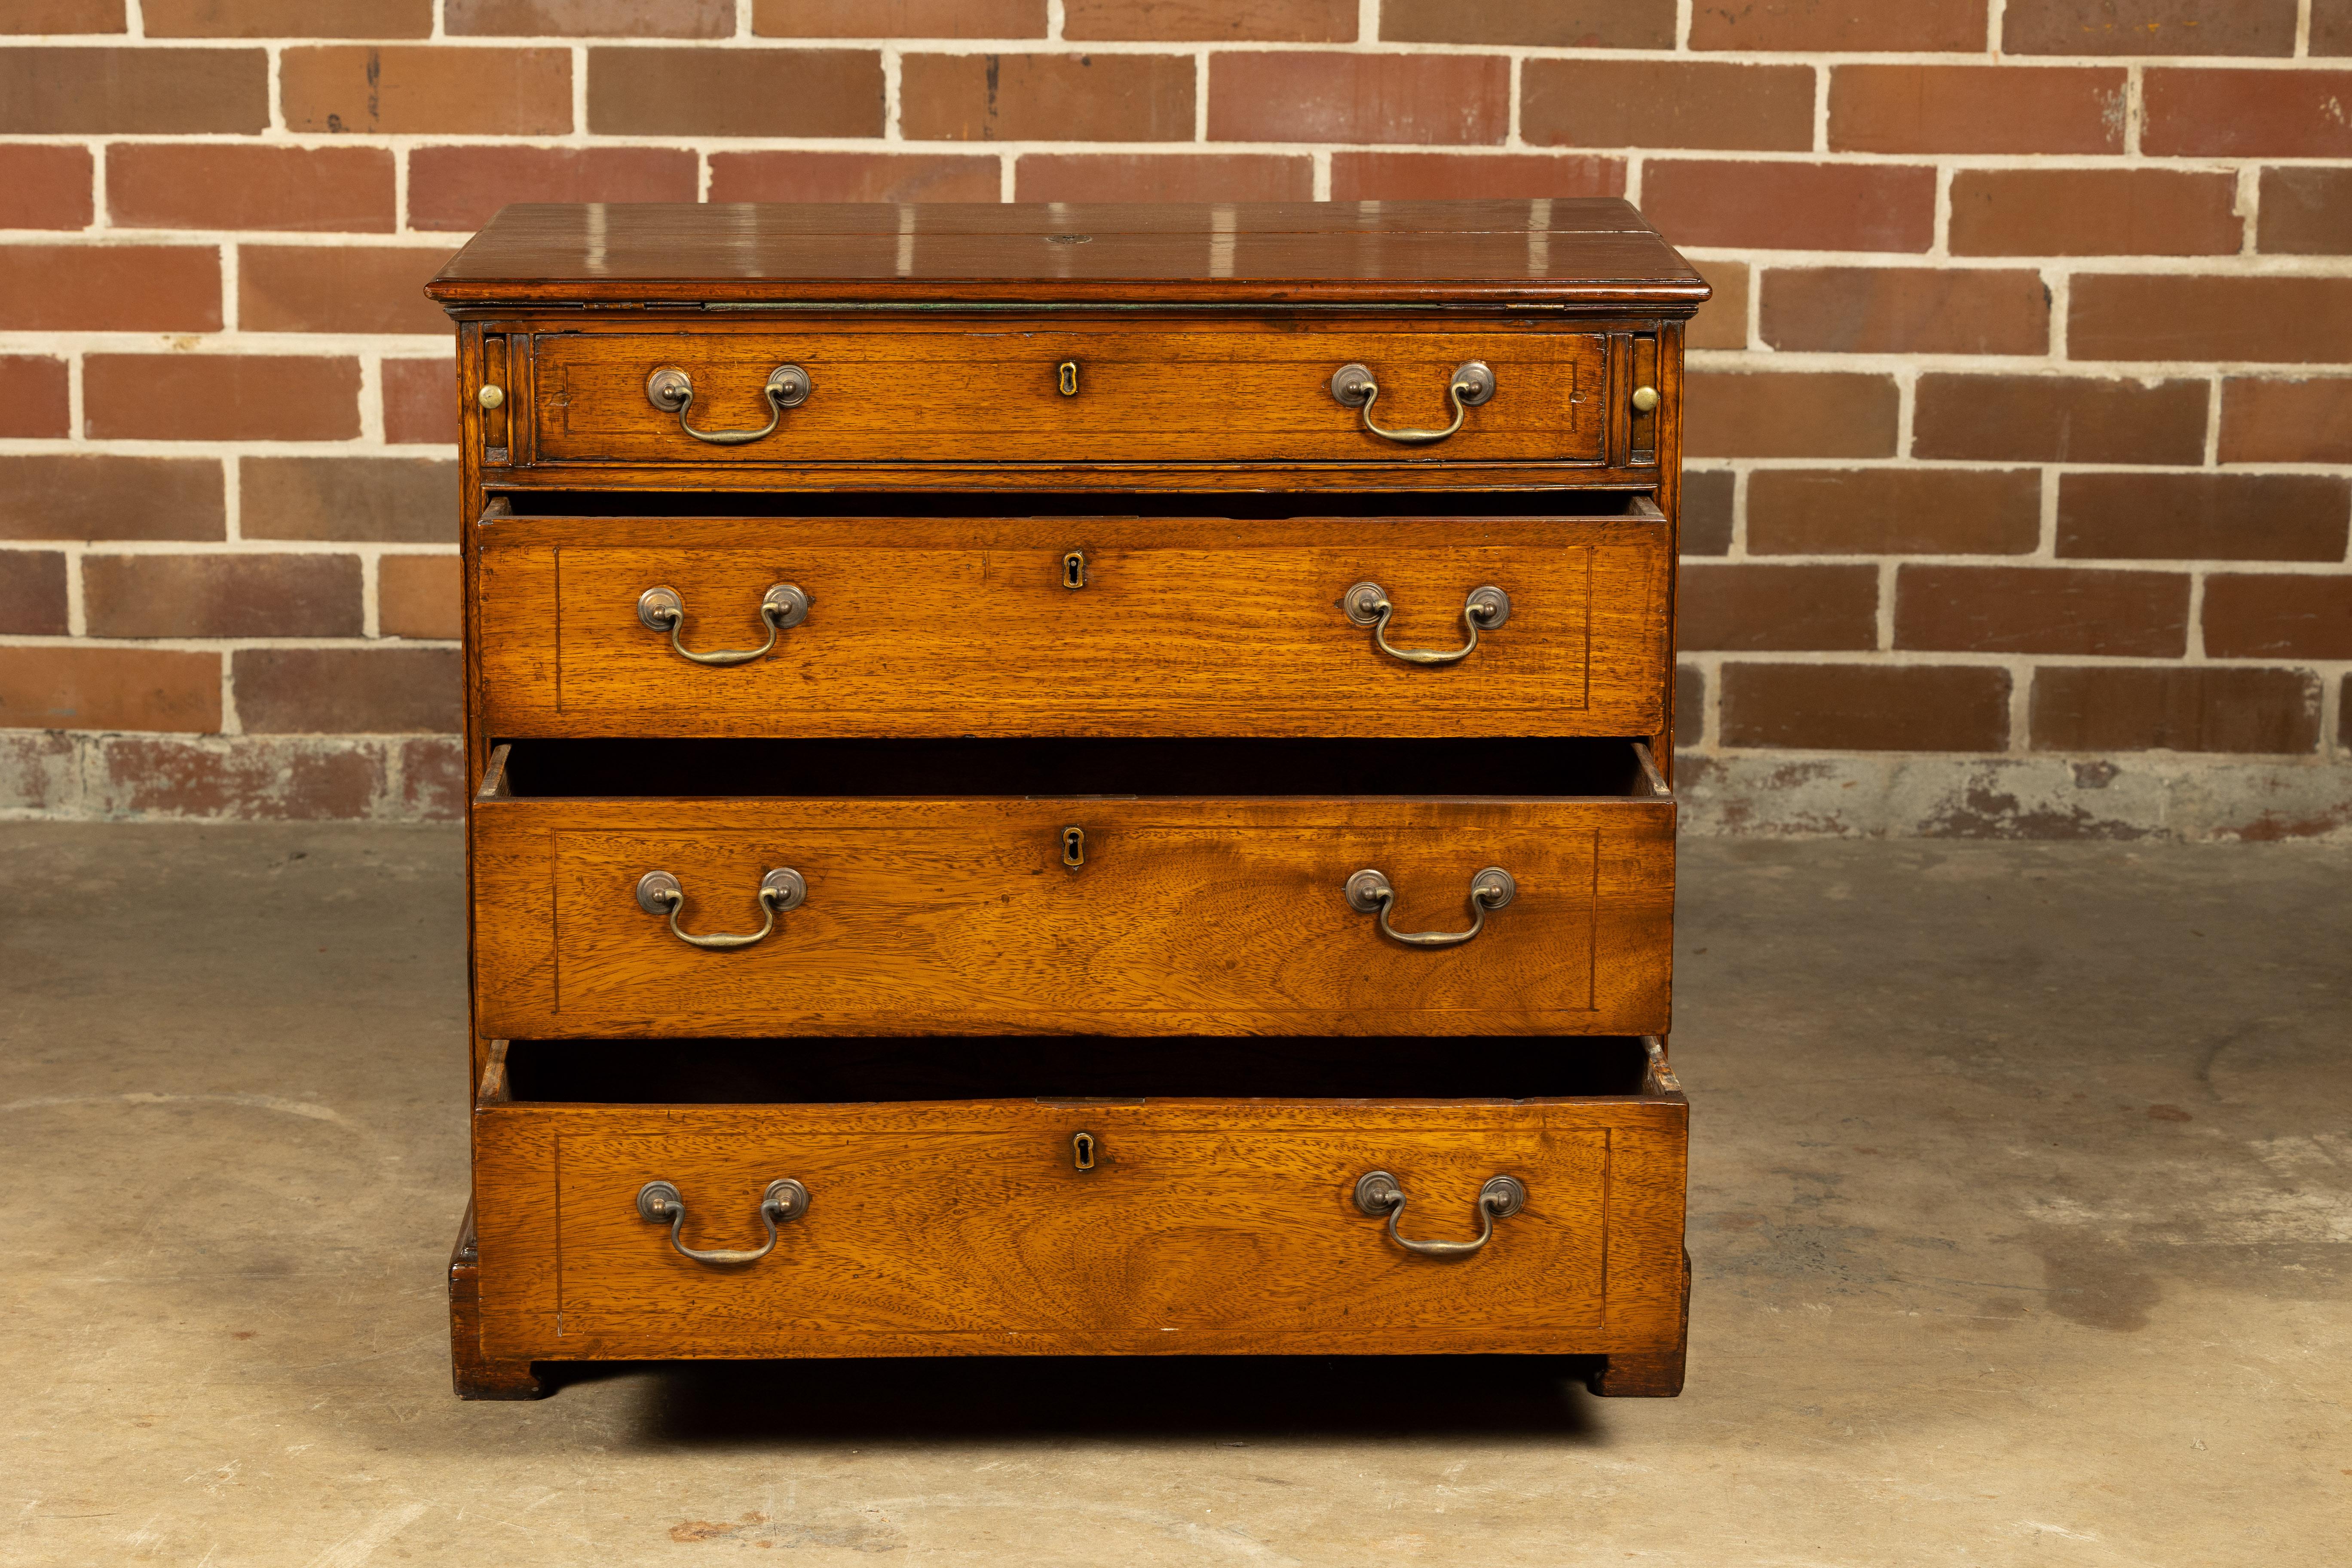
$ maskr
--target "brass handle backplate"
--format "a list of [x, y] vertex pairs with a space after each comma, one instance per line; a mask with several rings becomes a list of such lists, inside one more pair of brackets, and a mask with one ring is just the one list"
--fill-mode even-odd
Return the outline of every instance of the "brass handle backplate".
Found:
[[697, 664], [721, 667], [751, 663], [774, 648], [780, 631], [798, 626], [806, 620], [813, 600], [797, 584], [774, 584], [764, 592], [758, 614], [769, 628], [766, 640], [755, 648], [696, 652], [684, 647], [681, 639], [684, 614], [682, 595], [665, 584], [646, 589], [637, 601], [638, 619], [649, 629], [667, 632], [676, 653]]
[[682, 931], [677, 921], [683, 903], [683, 889], [677, 878], [664, 869], [646, 872], [636, 884], [635, 898], [641, 909], [656, 916], [667, 914], [670, 931], [679, 941], [698, 948], [723, 951], [752, 946], [766, 938], [773, 930], [776, 915], [799, 907], [806, 900], [807, 889], [803, 877], [792, 868], [767, 870], [761, 880], [758, 897], [766, 917], [757, 932], [694, 934]]
[[1516, 880], [1509, 872], [1498, 867], [1489, 867], [1478, 872], [1470, 882], [1469, 900], [1474, 917], [1472, 926], [1460, 932], [1400, 932], [1391, 926], [1390, 917], [1395, 900], [1393, 886], [1382, 872], [1370, 868], [1361, 869], [1348, 878], [1344, 889], [1349, 907], [1360, 913], [1376, 913], [1380, 933], [1405, 945], [1428, 948], [1444, 947], [1466, 943], [1480, 933], [1487, 912], [1507, 907], [1517, 897]]
[[748, 444], [761, 439], [776, 431], [783, 410], [804, 403], [814, 392], [813, 382], [805, 370], [795, 364], [784, 364], [771, 373], [762, 386], [762, 395], [772, 410], [767, 425], [756, 430], [705, 431], [693, 428], [686, 419], [695, 395], [689, 373], [676, 366], [663, 366], [652, 373], [646, 386], [648, 399], [657, 409], [677, 414], [683, 433], [705, 443], [726, 446]]
[[759, 1211], [767, 1231], [767, 1240], [759, 1248], [747, 1250], [698, 1249], [686, 1246], [679, 1236], [687, 1210], [677, 1185], [662, 1179], [647, 1183], [636, 1194], [635, 1208], [641, 1218], [649, 1223], [669, 1225], [669, 1241], [678, 1254], [695, 1262], [709, 1266], [731, 1266], [756, 1263], [774, 1250], [778, 1238], [777, 1225], [795, 1220], [806, 1212], [811, 1200], [806, 1187], [797, 1180], [787, 1178], [771, 1182], [764, 1191]]
[[1450, 1258], [1466, 1257], [1482, 1249], [1493, 1237], [1495, 1220], [1519, 1213], [1528, 1200], [1527, 1188], [1518, 1179], [1503, 1173], [1490, 1178], [1481, 1187], [1476, 1206], [1481, 1224], [1480, 1235], [1475, 1240], [1465, 1242], [1417, 1240], [1400, 1236], [1397, 1226], [1406, 1205], [1406, 1195], [1392, 1174], [1377, 1169], [1360, 1177], [1353, 1188], [1354, 1202], [1364, 1214], [1376, 1216], [1386, 1215], [1388, 1237], [1406, 1250], [1425, 1256]]
[[1415, 665], [1443, 665], [1461, 661], [1477, 647], [1481, 630], [1493, 631], [1508, 621], [1512, 606], [1508, 595], [1496, 585], [1486, 584], [1469, 592], [1461, 613], [1469, 640], [1459, 649], [1444, 650], [1394, 647], [1384, 635], [1394, 610], [1383, 587], [1369, 580], [1350, 585], [1338, 603], [1352, 624], [1372, 627], [1374, 646], [1387, 656]]
[[1373, 373], [1363, 363], [1351, 362], [1336, 372], [1328, 384], [1331, 395], [1343, 406], [1359, 410], [1364, 429], [1371, 434], [1400, 444], [1427, 444], [1444, 440], [1462, 429], [1468, 407], [1485, 404], [1496, 395], [1496, 384], [1493, 371], [1485, 363], [1473, 361], [1458, 365], [1448, 379], [1448, 395], [1454, 410], [1453, 421], [1443, 429], [1405, 428], [1391, 429], [1375, 425], [1370, 412], [1381, 390]]

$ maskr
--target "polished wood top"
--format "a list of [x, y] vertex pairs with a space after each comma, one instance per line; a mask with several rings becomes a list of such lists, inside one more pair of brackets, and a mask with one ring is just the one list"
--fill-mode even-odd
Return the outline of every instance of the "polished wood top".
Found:
[[1497, 201], [1110, 205], [1035, 204], [982, 205], [521, 204], [507, 206], [427, 285], [427, 294], [451, 307], [574, 303], [803, 305], [852, 303], [1475, 304], [1627, 309], [1685, 316], [1707, 299], [1709, 288], [1629, 203], [1612, 197]]

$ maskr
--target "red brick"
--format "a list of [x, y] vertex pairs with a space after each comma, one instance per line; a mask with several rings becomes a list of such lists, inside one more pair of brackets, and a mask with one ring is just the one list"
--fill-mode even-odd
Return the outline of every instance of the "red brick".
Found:
[[999, 159], [984, 155], [847, 152], [771, 152], [710, 154], [710, 202], [888, 202], [911, 203], [996, 202], [1002, 186]]
[[2207, 578], [2202, 619], [2206, 654], [2211, 658], [2352, 659], [2352, 575], [2247, 574], [2216, 574]]
[[1695, 49], [1803, 52], [1983, 52], [1987, 40], [1987, 0], [1903, 0], [1899, 5], [1879, 0], [1699, 0], [1693, 10], [1689, 47]]
[[391, 444], [454, 444], [458, 438], [455, 363], [448, 359], [401, 359], [382, 361], [383, 416], [386, 441]]
[[2292, 56], [2296, 27], [2296, 0], [2006, 0], [2001, 47], [2010, 53], [2030, 55]]
[[1709, 259], [1690, 262], [1715, 291], [1710, 300], [1698, 310], [1685, 329], [1685, 347], [1693, 349], [1744, 349], [1748, 347], [1749, 291], [1751, 286], [1750, 268], [1743, 262]]
[[1194, 122], [1194, 64], [1190, 57], [1163, 55], [990, 54], [986, 55], [909, 55], [902, 61], [900, 101], [901, 132], [909, 140], [1192, 141]]
[[1216, 54], [1211, 63], [1208, 136], [1210, 140], [1289, 141], [1398, 144], [1498, 144], [1508, 132], [1509, 62], [1501, 57], [1465, 55], [1391, 55], [1239, 51]]
[[2352, 255], [2352, 167], [2290, 167], [2263, 169], [2261, 175], [2257, 247], [2263, 251], [2285, 254]]
[[2069, 473], [2060, 479], [2055, 552], [2062, 557], [2168, 560], [2247, 560], [2340, 562], [2345, 558], [2352, 508], [2352, 479], [2305, 475], [2185, 473]]
[[1931, 751], [1990, 752], [2007, 749], [2010, 674], [1998, 668], [1817, 664], [1776, 665], [1731, 662], [1722, 667], [1718, 743], [1724, 746], [1850, 751]]
[[589, 51], [589, 129], [603, 134], [768, 137], [794, 136], [878, 137], [883, 132], [884, 91], [879, 52], [852, 49], [599, 48]]
[[299, 148], [208, 143], [186, 144], [116, 143], [107, 150], [107, 198], [116, 225], [141, 227], [340, 232], [388, 231], [395, 226], [394, 156], [388, 150], [373, 148]]
[[461, 636], [459, 560], [455, 554], [436, 555], [386, 554], [379, 562], [379, 631], [385, 637], [455, 640]]
[[1653, 160], [1645, 164], [1642, 205], [1646, 217], [1678, 244], [1706, 247], [1927, 252], [1934, 239], [1937, 173], [1926, 166]]
[[2142, 152], [2153, 155], [2345, 158], [2352, 153], [2352, 71], [2149, 68], [2144, 77]]
[[2224, 380], [2218, 460], [2224, 462], [2316, 462], [2352, 463], [2352, 377], [2300, 380], [2231, 377]]
[[257, 48], [51, 47], [0, 47], [0, 133], [163, 134], [192, 132], [258, 133], [269, 126], [268, 64], [266, 51]]
[[108, 815], [188, 819], [289, 820], [352, 820], [376, 815], [377, 803], [388, 791], [383, 751], [331, 741], [242, 737], [194, 740], [109, 737], [98, 750], [97, 795]]
[[2080, 360], [2213, 360], [2301, 363], [2352, 361], [2352, 277], [2314, 278], [2181, 277], [2156, 275], [2078, 275], [2073, 282], [2067, 332], [2069, 354]]
[[2121, 68], [1895, 65], [1837, 65], [1831, 74], [1828, 137], [1832, 150], [1885, 153], [2121, 153], [2124, 150], [2126, 74]]
[[1043, 38], [1046, 32], [1046, 0], [753, 0], [752, 30], [756, 36], [785, 37]]
[[362, 582], [358, 557], [340, 554], [143, 554], [84, 556], [82, 565], [85, 621], [89, 635], [104, 638], [357, 637], [362, 630]]
[[2040, 470], [1889, 468], [1843, 470], [1760, 469], [1748, 481], [1748, 548], [1749, 554], [2025, 554], [2036, 549], [2040, 535]]
[[1351, 0], [1065, 0], [1064, 38], [1073, 39], [1323, 42], [1353, 42], [1358, 34], [1358, 5]]
[[1685, 448], [1691, 457], [1893, 457], [1897, 426], [1897, 393], [1891, 376], [1848, 373], [1803, 373], [1694, 372], [1687, 377]]
[[1699, 745], [1704, 738], [1706, 686], [1704, 671], [1695, 666], [1678, 664], [1675, 674], [1674, 721], [1674, 740], [1677, 748], [1689, 749]]
[[1692, 470], [1683, 476], [1678, 543], [1684, 556], [1722, 556], [1728, 553], [1734, 532], [1736, 475], [1727, 470]]
[[447, 36], [553, 37], [640, 37], [724, 38], [737, 34], [734, 0], [446, 0], [444, 30]]
[[2236, 179], [2232, 174], [2147, 169], [1956, 170], [1952, 184], [1950, 247], [1955, 255], [2072, 256], [2109, 254], [2234, 255], [2241, 247], [2243, 224], [2235, 212]]
[[121, 34], [127, 30], [124, 0], [15, 0], [0, 12], [0, 34], [39, 35]]
[[0, 538], [20, 540], [155, 539], [163, 540], [217, 540], [226, 537], [222, 464], [216, 459], [144, 458], [90, 453], [45, 453], [0, 456]]
[[61, 437], [69, 434], [68, 373], [65, 360], [37, 355], [0, 356], [0, 437]]
[[1313, 198], [1312, 157], [1244, 153], [1087, 154], [1024, 154], [1017, 162], [1015, 200], [1026, 202], [1172, 202], [1305, 201]]
[[1522, 65], [1521, 134], [1535, 145], [1804, 151], [1813, 145], [1814, 72], [1811, 67], [1679, 60], [1529, 59]]
[[2186, 650], [2189, 579], [2186, 574], [2004, 566], [1903, 565], [1896, 575], [1894, 646], [1902, 649], [2158, 658], [2179, 658]]
[[92, 160], [87, 147], [19, 142], [0, 146], [0, 229], [81, 229], [94, 220]]
[[85, 436], [96, 439], [142, 438], [169, 440], [346, 440], [360, 434], [357, 400], [360, 379], [357, 361], [338, 356], [269, 356], [247, 354], [93, 353], [84, 359]]
[[387, 647], [352, 649], [264, 648], [236, 651], [231, 660], [236, 707], [245, 731], [251, 733], [394, 733], [452, 731], [462, 722], [462, 668], [458, 649]]
[[481, 227], [502, 205], [517, 202], [693, 202], [699, 198], [699, 177], [695, 153], [683, 149], [616, 147], [554, 148], [500, 146], [446, 146], [415, 148], [409, 155], [408, 192], [409, 223], [415, 228], [469, 231]]
[[459, 536], [457, 464], [444, 458], [339, 457], [247, 458], [239, 459], [241, 535], [248, 539], [451, 542]]
[[12, 550], [0, 552], [0, 633], [18, 635], [63, 636], [68, 632], [67, 577], [63, 552]]
[[1765, 270], [1759, 321], [1762, 341], [1772, 348], [1854, 353], [2041, 355], [2049, 350], [2050, 297], [2039, 273], [2032, 270], [1825, 268]]
[[145, 35], [151, 37], [426, 37], [432, 31], [432, 0], [142, 0]]
[[2312, 0], [2308, 46], [2310, 53], [2316, 57], [2336, 57], [2352, 55], [2352, 0]]
[[286, 126], [296, 132], [443, 133], [493, 135], [561, 135], [572, 131], [571, 51], [562, 48], [425, 46], [289, 47], [281, 55], [280, 90]]
[[2188, 466], [2202, 461], [2209, 394], [2204, 381], [2169, 379], [2149, 385], [2133, 379], [1927, 373], [1919, 378], [1915, 409], [1913, 457], [1929, 458], [2091, 463], [2141, 463]]
[[2233, 668], [2058, 667], [2037, 669], [2030, 697], [2032, 747], [2035, 751], [2113, 752], [2162, 749], [2188, 752], [2306, 753], [2317, 749], [2321, 683], [2307, 671]]
[[1515, 199], [1623, 195], [1627, 165], [1622, 159], [1576, 154], [1337, 152], [1331, 154], [1330, 195], [1337, 201], [1376, 200]]
[[1679, 571], [1677, 593], [1678, 640], [1685, 650], [1783, 651], [1866, 650], [1876, 647], [1877, 567], [1871, 565], [1685, 564]]
[[468, 791], [463, 741], [457, 736], [438, 736], [404, 741], [399, 752], [403, 805], [412, 816], [427, 820], [455, 820], [462, 817]]
[[90, 244], [0, 246], [0, 331], [207, 331], [222, 326], [219, 253], [215, 247]]
[[1670, 0], [1381, 0], [1378, 37], [1385, 41], [1575, 47], [1673, 48], [1675, 41], [1675, 6]]
[[423, 295], [424, 286], [455, 252], [448, 247], [301, 246], [285, 247], [246, 245], [239, 248], [239, 325], [245, 331], [346, 333], [451, 333], [451, 321], [439, 306]]
[[215, 731], [221, 723], [220, 658], [217, 654], [139, 648], [47, 646], [0, 647], [0, 728]]

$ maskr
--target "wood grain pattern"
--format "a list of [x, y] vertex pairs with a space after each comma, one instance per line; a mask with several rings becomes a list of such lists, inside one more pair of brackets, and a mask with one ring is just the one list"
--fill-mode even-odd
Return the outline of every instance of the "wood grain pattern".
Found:
[[[1662, 725], [1669, 567], [1663, 519], [1327, 519], [1262, 522], [1182, 519], [488, 519], [477, 531], [483, 657], [480, 705], [491, 731], [505, 736], [1390, 735], [1645, 734]], [[1461, 664], [1416, 668], [1381, 654], [1337, 605], [1349, 584], [1379, 581], [1397, 605], [1389, 638], [1399, 647], [1461, 647], [1464, 596], [1485, 583], [1511, 595], [1511, 617]], [[638, 594], [659, 584], [677, 589], [686, 605], [685, 647], [699, 649], [759, 646], [761, 595], [783, 581], [811, 595], [812, 614], [757, 663], [724, 668], [688, 663], [636, 617]], [[1087, 586], [1065, 588], [1061, 558], [1072, 548], [1085, 552]]]
[[[1176, 1100], [1074, 1106], [1026, 1101], [793, 1107], [488, 1107], [476, 1114], [483, 1232], [484, 1344], [499, 1357], [1030, 1352], [1184, 1353], [1212, 1349], [1363, 1352], [1444, 1349], [1643, 1353], [1678, 1342], [1684, 1105], [1672, 1100], [1629, 1099], [1412, 1103]], [[636, 1188], [653, 1178], [677, 1183], [687, 1204], [688, 1246], [756, 1246], [758, 1192], [786, 1174], [809, 1187], [812, 1205], [761, 1264], [719, 1269], [685, 1260], [633, 1209]], [[1395, 1173], [1408, 1195], [1404, 1235], [1468, 1239], [1478, 1185], [1496, 1173], [1519, 1176], [1530, 1200], [1478, 1255], [1449, 1261], [1404, 1253], [1349, 1197], [1355, 1177], [1376, 1167]], [[1069, 1140], [1083, 1129], [1100, 1141], [1097, 1169], [1076, 1172]]]
[[[823, 323], [727, 333], [539, 333], [534, 340], [533, 421], [538, 461], [676, 462], [716, 467], [802, 462], [918, 463], [951, 458], [1012, 461], [1206, 461], [1591, 460], [1603, 454], [1608, 341], [1597, 332], [1410, 331], [1360, 325], [1310, 331], [1266, 321], [1175, 331], [1128, 321], [1006, 321], [980, 324], [878, 321], [854, 331]], [[1444, 427], [1453, 416], [1446, 389], [1457, 365], [1484, 361], [1497, 381], [1493, 399], [1469, 410], [1461, 431], [1435, 446], [1405, 447], [1373, 435], [1328, 392], [1329, 377], [1349, 361], [1368, 364], [1382, 388], [1373, 412], [1385, 427]], [[774, 434], [747, 445], [716, 446], [692, 438], [646, 396], [647, 377], [665, 365], [685, 369], [695, 386], [690, 419], [698, 429], [759, 429], [771, 413], [761, 391], [771, 370], [788, 362], [807, 370], [815, 388], [805, 403], [785, 411]], [[1079, 394], [1057, 392], [1056, 365], [1079, 363]]]
[[[478, 800], [475, 816], [476, 994], [483, 1031], [506, 1037], [751, 1036], [799, 1033], [1662, 1033], [1668, 1026], [1675, 804], [1668, 800], [1421, 800], [1368, 797], [1351, 800]], [[757, 930], [760, 877], [784, 865], [806, 878], [809, 900], [759, 946], [719, 952], [683, 945], [632, 897], [641, 874], [666, 868], [684, 884], [687, 931]], [[1382, 869], [1396, 887], [1399, 930], [1466, 930], [1469, 879], [1489, 864], [1512, 871], [1519, 895], [1470, 943], [1420, 950], [1385, 940], [1340, 892], [1355, 869]], [[1087, 865], [1074, 874], [1060, 866], [1060, 832], [1069, 824], [1087, 831]]]

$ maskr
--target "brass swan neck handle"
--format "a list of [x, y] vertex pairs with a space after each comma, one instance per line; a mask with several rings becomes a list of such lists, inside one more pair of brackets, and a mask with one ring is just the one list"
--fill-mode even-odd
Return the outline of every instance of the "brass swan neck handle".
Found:
[[649, 1223], [668, 1225], [670, 1244], [679, 1255], [702, 1265], [719, 1267], [746, 1265], [760, 1261], [774, 1250], [778, 1240], [778, 1224], [793, 1222], [805, 1213], [811, 1201], [807, 1188], [797, 1180], [787, 1178], [770, 1182], [763, 1194], [759, 1211], [767, 1231], [766, 1242], [753, 1250], [698, 1249], [685, 1246], [679, 1234], [688, 1213], [677, 1186], [665, 1179], [649, 1182], [637, 1193], [635, 1206], [640, 1217]]
[[1447, 947], [1467, 942], [1481, 933], [1487, 912], [1504, 908], [1515, 900], [1517, 887], [1510, 872], [1498, 867], [1488, 867], [1471, 879], [1469, 898], [1474, 918], [1468, 930], [1456, 932], [1398, 932], [1389, 920], [1395, 900], [1393, 886], [1382, 872], [1370, 868], [1361, 869], [1348, 878], [1344, 890], [1349, 907], [1360, 913], [1376, 913], [1380, 933], [1404, 945], [1426, 948]]
[[1406, 1205], [1406, 1195], [1394, 1176], [1383, 1170], [1374, 1170], [1359, 1178], [1353, 1188], [1353, 1199], [1363, 1213], [1376, 1216], [1386, 1214], [1388, 1237], [1402, 1248], [1424, 1256], [1446, 1258], [1465, 1258], [1484, 1248], [1493, 1237], [1496, 1220], [1519, 1213], [1528, 1200], [1527, 1188], [1518, 1179], [1503, 1173], [1491, 1177], [1480, 1188], [1476, 1207], [1482, 1227], [1476, 1239], [1465, 1242], [1412, 1239], [1399, 1235], [1398, 1225]]

